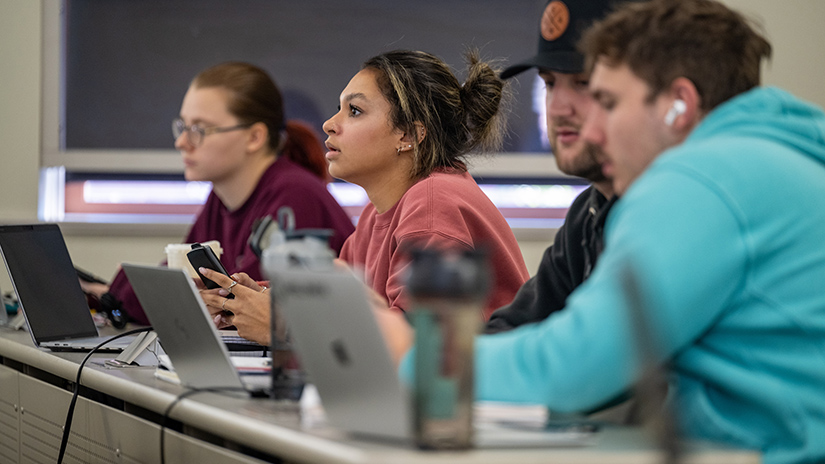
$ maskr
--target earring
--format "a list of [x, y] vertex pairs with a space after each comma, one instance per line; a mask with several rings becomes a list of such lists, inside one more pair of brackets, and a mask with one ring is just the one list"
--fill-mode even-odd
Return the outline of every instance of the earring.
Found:
[[[403, 147], [398, 147], [397, 150], [397, 154], [399, 157], [402, 149], [402, 148]], [[409, 149], [413, 148], [412, 147], [412, 144], [408, 144], [407, 147]]]

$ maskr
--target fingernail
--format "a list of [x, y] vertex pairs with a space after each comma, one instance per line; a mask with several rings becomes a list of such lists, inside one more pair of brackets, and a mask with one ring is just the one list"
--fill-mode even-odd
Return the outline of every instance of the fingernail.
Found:
[[222, 288], [218, 291], [218, 294], [225, 297], [226, 296], [230, 293], [229, 292]]
[[239, 280], [237, 274], [232, 274], [230, 277], [233, 278], [231, 279], [236, 281]]
[[221, 317], [223, 317], [219, 314], [215, 316], [213, 320], [213, 323], [217, 325], [218, 324], [221, 322]]
[[204, 274], [207, 270], [207, 269], [203, 267], [199, 267], [198, 270], [201, 274]]

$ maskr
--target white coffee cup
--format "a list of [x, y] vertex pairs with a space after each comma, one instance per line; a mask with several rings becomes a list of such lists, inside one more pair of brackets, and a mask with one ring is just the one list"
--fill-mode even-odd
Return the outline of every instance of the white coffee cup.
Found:
[[[167, 266], [171, 268], [182, 269], [186, 269], [190, 276], [194, 278], [198, 276], [187, 257], [187, 254], [191, 249], [192, 244], [185, 244], [168, 244], [164, 250], [167, 256]], [[202, 245], [211, 247], [216, 256], [220, 259], [223, 251], [218, 240], [212, 240], [205, 242], [201, 242]]]

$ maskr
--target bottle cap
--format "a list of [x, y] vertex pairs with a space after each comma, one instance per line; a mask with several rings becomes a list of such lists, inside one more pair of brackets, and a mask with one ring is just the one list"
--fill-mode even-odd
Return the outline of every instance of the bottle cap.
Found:
[[412, 297], [436, 297], [461, 299], [470, 298], [485, 299], [489, 290], [491, 280], [486, 251], [481, 250], [444, 251], [431, 249], [416, 249], [411, 252], [412, 260], [407, 282], [408, 291]]

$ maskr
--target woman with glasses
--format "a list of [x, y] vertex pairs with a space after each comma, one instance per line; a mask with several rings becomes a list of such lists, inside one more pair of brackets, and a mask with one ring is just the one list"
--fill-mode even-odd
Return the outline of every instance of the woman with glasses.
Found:
[[[337, 252], [354, 229], [352, 221], [326, 189], [328, 177], [322, 143], [311, 130], [298, 123], [285, 120], [281, 93], [267, 72], [248, 63], [228, 62], [206, 69], [194, 78], [183, 99], [179, 117], [173, 121], [172, 128], [176, 147], [182, 155], [185, 178], [190, 181], [207, 181], [212, 183], [212, 191], [185, 239], [187, 243], [219, 240], [223, 249], [222, 262], [230, 273], [242, 272], [257, 280], [262, 278], [259, 259], [247, 243], [256, 222], [267, 215], [276, 218], [279, 209], [285, 205], [293, 209], [296, 228], [332, 229], [329, 245]], [[125, 310], [135, 321], [148, 323], [123, 273], [119, 271], [108, 293], [122, 303]]]
[[[368, 284], [387, 305], [400, 312], [409, 309], [404, 287], [404, 273], [409, 261], [408, 250], [416, 245], [469, 250], [482, 247], [488, 251], [494, 278], [486, 308], [478, 320], [487, 319], [492, 311], [510, 301], [529, 276], [518, 245], [508, 223], [467, 172], [465, 160], [468, 155], [500, 148], [504, 124], [501, 108], [505, 92], [504, 83], [492, 68], [474, 53], [468, 55], [469, 67], [466, 80], [462, 85], [442, 60], [428, 53], [413, 51], [393, 51], [369, 59], [341, 93], [339, 111], [323, 124], [331, 176], [362, 186], [371, 200], [363, 210], [354, 233], [343, 246], [340, 257], [351, 266], [362, 270]], [[221, 301], [227, 290], [203, 297], [219, 325], [236, 325], [240, 334], [262, 343], [269, 342], [268, 319], [269, 303], [249, 288], [238, 286], [233, 289], [235, 299]], [[231, 285], [231, 280], [212, 272], [207, 275], [225, 289]], [[221, 305], [235, 314], [221, 313]]]
[[246, 243], [254, 221], [268, 215], [275, 217], [280, 206], [290, 206], [295, 214], [296, 228], [326, 228], [334, 230], [329, 245], [337, 252], [353, 229], [352, 222], [325, 188], [329, 178], [321, 144], [313, 132], [301, 123], [285, 121], [281, 94], [272, 79], [261, 69], [246, 63], [231, 62], [218, 65], [203, 71], [194, 78], [183, 100], [179, 117], [172, 122], [175, 147], [181, 152], [186, 180], [212, 182], [212, 191], [187, 238], [187, 242], [224, 238], [237, 241], [234, 246], [223, 245], [227, 267], [245, 271], [252, 263], [258, 272], [258, 261], [247, 263], [251, 251]]

